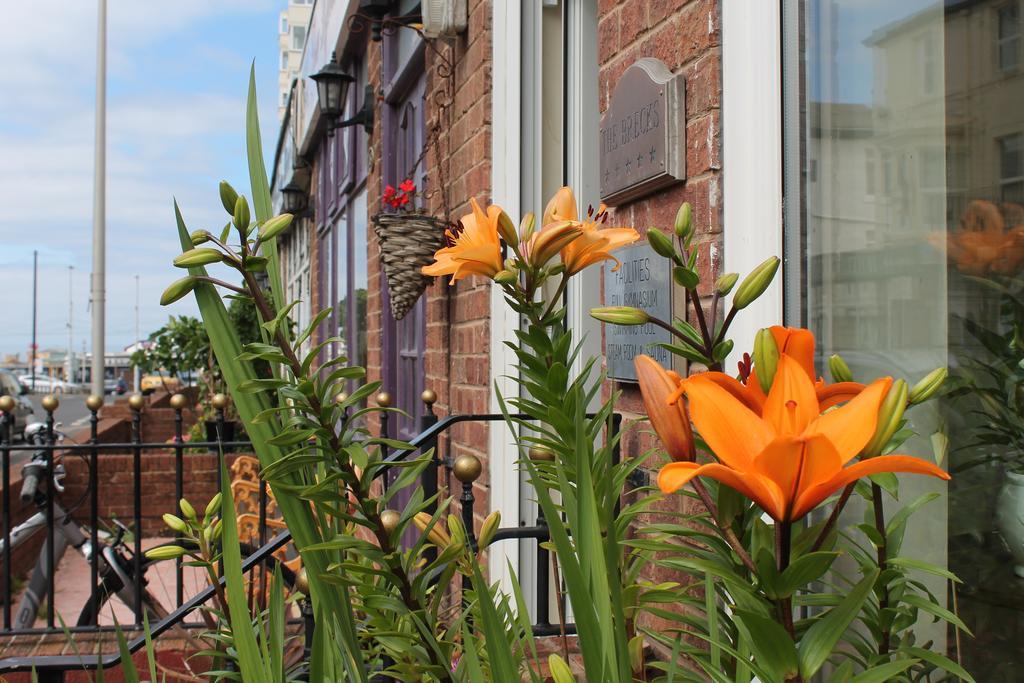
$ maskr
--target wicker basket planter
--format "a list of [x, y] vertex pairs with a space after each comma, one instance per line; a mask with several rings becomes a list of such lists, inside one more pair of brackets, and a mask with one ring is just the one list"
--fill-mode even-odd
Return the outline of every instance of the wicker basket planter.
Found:
[[381, 213], [371, 218], [378, 241], [381, 259], [387, 281], [392, 315], [397, 320], [401, 320], [413, 307], [433, 278], [422, 275], [421, 268], [433, 262], [435, 252], [443, 246], [446, 223], [435, 217], [422, 214]]

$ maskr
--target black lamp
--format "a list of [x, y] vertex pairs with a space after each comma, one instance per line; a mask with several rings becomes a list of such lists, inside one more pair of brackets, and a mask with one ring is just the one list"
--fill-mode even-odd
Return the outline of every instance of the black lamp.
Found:
[[360, 0], [359, 7], [359, 13], [369, 18], [371, 26], [371, 39], [377, 43], [381, 40], [383, 24], [383, 19], [391, 10], [392, 0]]
[[285, 213], [290, 213], [294, 215], [300, 214], [306, 207], [308, 200], [306, 192], [293, 180], [281, 188], [282, 200], [282, 207]]
[[349, 85], [356, 80], [350, 75], [346, 73], [336, 59], [336, 55], [332, 52], [330, 61], [319, 71], [310, 77], [316, 84], [317, 88], [319, 105], [321, 113], [328, 121], [328, 136], [333, 135], [336, 120], [342, 115], [347, 98]]

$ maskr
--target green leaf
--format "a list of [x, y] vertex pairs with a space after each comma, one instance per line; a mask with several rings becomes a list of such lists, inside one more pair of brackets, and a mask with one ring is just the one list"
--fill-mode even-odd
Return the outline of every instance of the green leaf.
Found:
[[771, 681], [784, 681], [795, 676], [799, 668], [796, 647], [792, 639], [783, 626], [772, 619], [758, 614], [737, 610], [735, 614], [737, 626], [744, 630], [744, 634], [752, 648], [756, 663], [772, 675]]
[[917, 659], [902, 659], [875, 666], [858, 674], [851, 679], [849, 683], [884, 683], [917, 663]]
[[230, 485], [231, 479], [226, 467], [222, 452], [219, 457], [220, 463], [222, 486], [221, 492], [222, 544], [222, 558], [226, 583], [226, 592], [231, 625], [233, 647], [237, 650], [237, 662], [243, 681], [258, 683], [262, 682], [271, 683], [268, 679], [250, 617], [246, 596], [235, 512], [235, 505]]
[[514, 662], [514, 656], [507, 640], [503, 623], [499, 616], [488, 585], [481, 573], [478, 563], [472, 562], [474, 590], [480, 610], [483, 634], [487, 643], [488, 655], [493, 680], [499, 683], [519, 683], [518, 668]]
[[942, 655], [927, 649], [916, 647], [909, 647], [905, 649], [909, 654], [950, 673], [969, 683], [975, 683], [975, 679], [964, 669], [959, 665], [948, 658]]
[[816, 673], [832, 653], [835, 647], [859, 612], [865, 600], [871, 592], [879, 573], [876, 569], [868, 572], [865, 576], [838, 605], [816, 620], [806, 632], [801, 640], [799, 648], [800, 673], [803, 678], [808, 679]]

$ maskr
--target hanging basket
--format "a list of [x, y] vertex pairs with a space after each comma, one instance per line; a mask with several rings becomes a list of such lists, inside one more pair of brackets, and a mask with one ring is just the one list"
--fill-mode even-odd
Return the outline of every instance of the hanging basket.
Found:
[[446, 223], [436, 217], [420, 214], [382, 214], [371, 217], [378, 240], [382, 265], [387, 279], [391, 311], [395, 320], [401, 320], [412, 308], [432, 279], [421, 274], [422, 267], [433, 263], [435, 252], [443, 246]]

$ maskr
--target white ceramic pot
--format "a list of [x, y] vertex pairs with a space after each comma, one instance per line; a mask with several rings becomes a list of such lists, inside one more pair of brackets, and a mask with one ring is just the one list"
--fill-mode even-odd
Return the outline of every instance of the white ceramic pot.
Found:
[[1007, 472], [1005, 481], [997, 503], [996, 518], [997, 525], [1014, 558], [1014, 572], [1019, 578], [1024, 578], [1024, 474]]

